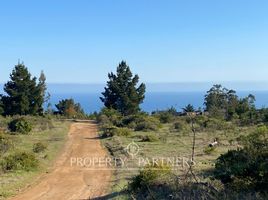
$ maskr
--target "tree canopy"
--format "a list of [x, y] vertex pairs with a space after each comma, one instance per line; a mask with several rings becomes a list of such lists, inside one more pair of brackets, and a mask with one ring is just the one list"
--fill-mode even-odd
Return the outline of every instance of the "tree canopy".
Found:
[[183, 108], [182, 109], [185, 113], [192, 112], [196, 111], [195, 110], [193, 105], [191, 104], [189, 104]]
[[67, 117], [75, 117], [73, 118], [79, 117], [84, 115], [84, 112], [79, 103], [75, 103], [73, 99], [65, 99], [60, 101], [59, 102], [59, 103], [55, 105], [61, 115], [63, 115]]
[[239, 98], [234, 90], [230, 90], [218, 84], [219, 85], [214, 85], [207, 93], [205, 96], [205, 101], [204, 105], [206, 106], [206, 110], [210, 113], [211, 116], [217, 117], [221, 117], [227, 119], [231, 119], [235, 117], [236, 116], [240, 117], [240, 119], [245, 117], [247, 114], [247, 117], [252, 117], [252, 113], [255, 109], [255, 97], [251, 94], [244, 98]]
[[38, 83], [36, 77], [32, 77], [27, 68], [23, 63], [18, 63], [15, 67], [10, 75], [10, 80], [4, 86], [4, 90], [6, 93], [6, 95], [2, 96], [1, 100], [3, 105], [3, 110], [5, 115], [25, 115], [30, 114], [34, 115], [43, 113], [43, 106], [45, 93], [46, 89], [45, 82], [45, 76], [43, 72], [42, 72]]
[[103, 97], [100, 97], [101, 100], [107, 108], [112, 108], [118, 111], [124, 115], [128, 115], [136, 113], [140, 110], [139, 106], [143, 101], [145, 97], [145, 90], [146, 88], [144, 82], [138, 86], [137, 85], [139, 81], [139, 75], [133, 75], [129, 67], [124, 60], [122, 61], [117, 68], [116, 75], [112, 72], [107, 75], [109, 79], [107, 83], [107, 87], [105, 87], [105, 91], [102, 93]]

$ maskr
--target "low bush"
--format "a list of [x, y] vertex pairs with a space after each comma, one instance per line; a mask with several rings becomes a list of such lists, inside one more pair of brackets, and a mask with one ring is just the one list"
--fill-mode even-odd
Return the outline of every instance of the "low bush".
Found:
[[109, 124], [115, 126], [122, 126], [122, 115], [117, 111], [113, 109], [103, 108], [97, 117], [97, 122], [102, 125], [106, 125]]
[[8, 129], [8, 125], [10, 121], [10, 118], [12, 118], [8, 116], [4, 117], [0, 115], [0, 130], [2, 130], [3, 131]]
[[116, 128], [115, 130], [114, 128], [114, 132], [113, 137], [114, 135], [119, 136], [123, 136], [127, 137], [131, 135], [131, 131], [127, 128]]
[[44, 152], [47, 148], [47, 144], [41, 143], [43, 142], [37, 142], [39, 143], [35, 143], [33, 146], [33, 152], [36, 153]]
[[159, 141], [159, 138], [157, 136], [153, 135], [145, 135], [141, 137], [141, 142], [154, 142]]
[[190, 131], [190, 126], [183, 120], [177, 120], [177, 121], [173, 123], [170, 129], [171, 132], [185, 132]]
[[171, 113], [167, 112], [160, 112], [159, 115], [159, 119], [161, 123], [171, 123], [174, 119], [174, 117]]
[[141, 112], [131, 115], [125, 116], [122, 118], [122, 122], [121, 126], [124, 127], [130, 128], [131, 129], [135, 129], [140, 122], [145, 121], [146, 121], [147, 118], [150, 117], [147, 113]]
[[236, 176], [241, 176], [242, 179], [242, 175], [249, 166], [250, 159], [247, 153], [243, 150], [230, 150], [232, 151], [228, 151], [228, 153], [221, 155], [217, 160], [215, 165], [215, 169], [214, 173], [216, 178], [221, 180], [224, 184], [228, 184], [232, 183], [233, 184]]
[[229, 188], [225, 188], [222, 184], [215, 180], [206, 182], [180, 181], [186, 178], [183, 176], [174, 176], [169, 179], [160, 180], [156, 183], [149, 185], [149, 187], [142, 190], [130, 191], [135, 199], [158, 199], [165, 200], [163, 199], [194, 200], [213, 200], [217, 199], [230, 200], [236, 200], [240, 199], [251, 200], [267, 200], [267, 194], [262, 194], [258, 192], [247, 191], [239, 192]]
[[209, 117], [208, 119], [208, 116], [202, 115], [198, 115], [200, 116], [196, 116], [195, 119], [195, 123], [199, 125], [200, 126], [204, 126], [205, 122], [208, 121]]
[[243, 145], [243, 149], [232, 150], [220, 156], [216, 161], [214, 174], [216, 179], [221, 180], [225, 185], [237, 190], [240, 191], [250, 190], [255, 191], [264, 192], [268, 190], [268, 162], [267, 158], [268, 152], [268, 130], [266, 126], [262, 126], [252, 133], [242, 138], [241, 141]]
[[10, 138], [3, 133], [0, 133], [0, 157], [10, 149], [13, 147], [13, 144]]
[[117, 127], [110, 124], [105, 124], [103, 125], [100, 126], [101, 133], [102, 131], [101, 136], [105, 138], [108, 137], [112, 137], [114, 135], [115, 131], [116, 128], [117, 130]]
[[109, 118], [105, 115], [101, 114], [102, 115], [98, 115], [97, 118], [97, 122], [101, 125], [103, 125], [112, 124], [112, 123]]
[[154, 183], [158, 178], [162, 178], [165, 176], [170, 174], [171, 173], [171, 169], [169, 166], [165, 165], [146, 165], [143, 170], [140, 171], [138, 175], [134, 176], [129, 184], [129, 190], [135, 192], [139, 190], [143, 190], [147, 189], [150, 185], [154, 184]]
[[12, 170], [22, 170], [29, 171], [35, 169], [38, 165], [39, 162], [38, 161], [33, 153], [25, 152], [16, 152], [14, 153], [9, 155], [3, 158], [0, 164], [2, 169], [4, 172]]
[[43, 131], [53, 129], [54, 127], [52, 119], [50, 119], [47, 117], [29, 117], [31, 118], [27, 118], [27, 119], [30, 123], [34, 125], [34, 127], [33, 127], [35, 131]]
[[208, 154], [213, 154], [211, 153], [215, 152], [216, 148], [215, 146], [209, 147], [211, 146], [207, 146], [206, 148], [205, 146], [204, 153], [210, 155]]
[[212, 130], [229, 130], [234, 129], [234, 125], [230, 122], [226, 122], [225, 120], [222, 120], [214, 118], [209, 118], [208, 120], [204, 121], [203, 126], [204, 128]]
[[131, 135], [131, 131], [127, 128], [122, 128], [110, 125], [105, 125], [101, 127], [102, 133], [102, 137], [106, 137], [121, 136], [125, 136], [127, 137]]
[[175, 117], [177, 114], [177, 112], [175, 108], [173, 107], [170, 108], [166, 110], [158, 111], [154, 111], [152, 112], [152, 116], [153, 116], [157, 117], [160, 121], [162, 123], [170, 123], [174, 121]]
[[130, 129], [135, 129], [136, 126], [138, 122], [143, 120], [146, 115], [141, 113], [139, 114], [138, 114], [126, 116], [122, 119], [122, 125], [125, 127], [132, 128]]
[[31, 123], [26, 120], [27, 119], [22, 118], [18, 118], [13, 120], [9, 123], [9, 125], [8, 126], [10, 131], [14, 133], [28, 134], [32, 129], [32, 127]]
[[144, 117], [137, 122], [136, 124], [135, 131], [154, 131], [158, 130], [161, 126], [160, 122], [157, 118], [150, 116], [146, 116], [148, 117]]

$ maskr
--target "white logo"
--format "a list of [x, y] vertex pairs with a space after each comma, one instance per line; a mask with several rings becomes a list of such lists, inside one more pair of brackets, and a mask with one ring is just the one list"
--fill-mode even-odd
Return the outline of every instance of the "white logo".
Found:
[[126, 147], [126, 149], [127, 153], [133, 158], [135, 156], [139, 153], [139, 149], [140, 150], [138, 145], [133, 141]]

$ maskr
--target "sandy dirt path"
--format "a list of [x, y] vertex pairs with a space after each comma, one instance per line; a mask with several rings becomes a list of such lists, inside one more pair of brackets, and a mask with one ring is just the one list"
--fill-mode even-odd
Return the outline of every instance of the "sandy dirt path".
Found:
[[81, 163], [77, 162], [75, 158], [97, 158], [95, 157], [103, 158], [107, 156], [107, 152], [103, 148], [97, 136], [97, 126], [92, 123], [75, 123], [71, 125], [68, 138], [69, 137], [63, 152], [56, 161], [55, 166], [51, 172], [41, 177], [39, 182], [27, 189], [16, 197], [10, 198], [13, 200], [75, 200], [90, 199], [102, 196], [106, 194], [109, 188], [112, 174], [111, 170], [100, 170], [99, 166], [95, 164], [95, 166], [89, 166], [88, 161], [86, 167], [81, 165]]

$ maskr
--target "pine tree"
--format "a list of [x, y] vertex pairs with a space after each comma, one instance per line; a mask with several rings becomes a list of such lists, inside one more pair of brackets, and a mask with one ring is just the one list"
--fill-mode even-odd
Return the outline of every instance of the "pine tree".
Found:
[[43, 102], [41, 92], [41, 85], [36, 84], [37, 80], [35, 76], [32, 78], [27, 68], [23, 63], [19, 63], [15, 67], [10, 75], [10, 80], [5, 84], [4, 89], [7, 95], [2, 97], [2, 101], [5, 115], [22, 115], [33, 114], [31, 115], [39, 114], [42, 109]]
[[107, 87], [105, 87], [105, 91], [102, 93], [103, 97], [100, 97], [101, 100], [107, 108], [112, 108], [117, 110], [124, 115], [128, 115], [136, 113], [140, 110], [139, 106], [143, 101], [145, 97], [145, 84], [140, 84], [137, 88], [136, 86], [139, 81], [139, 75], [133, 75], [129, 67], [125, 61], [122, 61], [117, 68], [116, 74], [112, 73], [112, 72], [108, 74], [109, 81], [107, 83]]
[[194, 106], [190, 104], [189, 104], [183, 108], [183, 110], [186, 114], [187, 113], [195, 112]]

